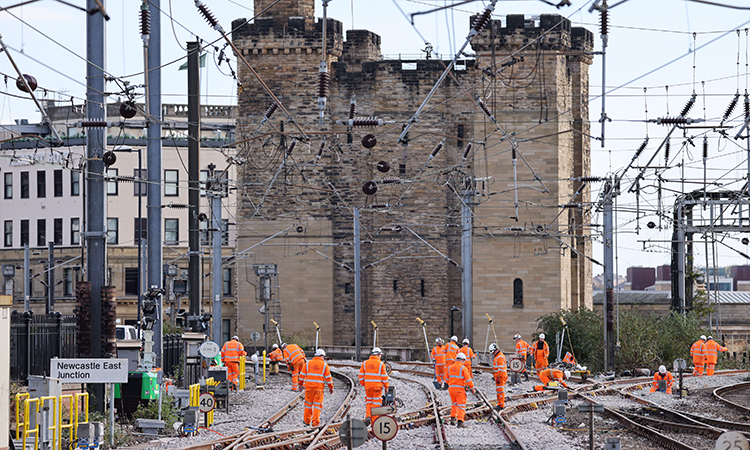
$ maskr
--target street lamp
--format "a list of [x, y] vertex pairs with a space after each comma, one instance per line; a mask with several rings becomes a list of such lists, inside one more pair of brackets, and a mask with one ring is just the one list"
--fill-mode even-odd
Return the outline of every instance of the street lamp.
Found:
[[137, 321], [140, 337], [141, 319], [142, 295], [144, 291], [142, 281], [143, 281], [142, 272], [142, 252], [141, 248], [142, 238], [142, 200], [144, 187], [142, 181], [142, 155], [140, 147], [135, 149], [129, 146], [120, 145], [114, 147], [112, 151], [127, 153], [138, 152], [138, 176], [135, 182], [138, 187], [138, 223], [136, 229], [138, 238], [137, 243], [137, 259], [138, 274], [137, 278], [138, 288], [137, 313]]
[[453, 306], [450, 311], [451, 317], [450, 337], [454, 336], [454, 313], [461, 310], [458, 307], [454, 306]]

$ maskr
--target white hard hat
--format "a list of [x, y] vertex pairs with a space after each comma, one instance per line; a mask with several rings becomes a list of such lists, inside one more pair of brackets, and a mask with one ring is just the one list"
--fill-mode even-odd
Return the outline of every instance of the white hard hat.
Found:
[[257, 363], [259, 360], [258, 355], [256, 354], [252, 354], [251, 356], [251, 360], [253, 363]]
[[233, 335], [231, 339], [234, 340], [238, 340], [239, 342], [239, 337], [237, 335]]
[[489, 347], [489, 351], [493, 352], [499, 349], [495, 343], [491, 343]]
[[443, 339], [439, 337], [437, 338], [436, 338], [435, 342], [438, 343], [442, 343], [443, 341]]
[[568, 370], [564, 371], [564, 375], [565, 379], [569, 379], [571, 376], [571, 375], [570, 371], [566, 371]]
[[326, 352], [322, 349], [317, 349], [315, 353], [316, 358], [317, 357], [322, 356], [326, 356]]
[[516, 334], [514, 337], [514, 340], [518, 340], [521, 339], [521, 335], [520, 334]]
[[378, 347], [374, 347], [371, 352], [371, 354], [375, 355], [376, 354], [382, 354], [382, 350]]
[[708, 340], [712, 340], [713, 338], [713, 336], [709, 335], [708, 338]]
[[658, 371], [659, 369], [659, 372], [663, 374], [666, 373], [666, 367], [664, 365], [660, 365]]
[[545, 334], [543, 333], [542, 332], [539, 336], [540, 339], [543, 340], [545, 339]]
[[705, 335], [701, 335], [700, 338], [701, 340], [705, 340], [707, 339]]
[[465, 338], [462, 342], [464, 344], [470, 344], [470, 343], [469, 339]]
[[449, 339], [451, 339], [451, 341], [456, 341], [456, 343], [458, 339], [457, 336], [453, 335], [455, 336], [453, 336]]
[[461, 360], [466, 360], [466, 355], [463, 353], [457, 353], [456, 358], [456, 359]]
[[287, 345], [287, 343], [281, 343], [281, 348], [284, 349]]
[[272, 347], [272, 349], [277, 349], [278, 347], [278, 345], [277, 344], [273, 344]]

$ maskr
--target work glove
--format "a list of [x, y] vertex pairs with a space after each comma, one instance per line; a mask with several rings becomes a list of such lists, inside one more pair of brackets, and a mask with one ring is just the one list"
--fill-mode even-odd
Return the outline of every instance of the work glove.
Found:
[[333, 392], [333, 387], [331, 386], [329, 386], [329, 393], [332, 394]]
[[471, 390], [472, 394], [476, 395], [476, 391], [473, 387]]
[[494, 379], [495, 383], [500, 383], [500, 378], [497, 376], [495, 376]]

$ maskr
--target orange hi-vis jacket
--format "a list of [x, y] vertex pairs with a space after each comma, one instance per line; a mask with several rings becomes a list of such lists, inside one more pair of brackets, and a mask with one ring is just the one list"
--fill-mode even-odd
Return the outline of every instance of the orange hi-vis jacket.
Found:
[[[536, 360], [536, 357], [537, 359], [539, 353], [543, 351], [543, 354], [544, 358], [548, 358], [549, 354], [549, 347], [546, 341], [542, 341], [538, 340], [534, 342], [529, 350]], [[539, 346], [540, 342], [543, 344], [542, 349], [539, 349]]]
[[326, 385], [328, 385], [329, 389], [333, 389], [333, 382], [329, 367], [322, 357], [315, 357], [307, 362], [303, 368], [300, 375], [300, 379], [306, 390], [312, 390], [316, 389], [323, 390]]
[[706, 348], [706, 344], [703, 340], [699, 339], [692, 345], [690, 350], [690, 354], [693, 358], [694, 363], [703, 364], [706, 358], [707, 349]]
[[516, 354], [517, 354], [524, 357], [525, 359], [530, 353], [530, 348], [529, 344], [525, 341], [521, 339], [520, 339], [516, 341]]
[[433, 349], [431, 353], [432, 358], [435, 362], [435, 366], [441, 367], [445, 366], [446, 356], [445, 351], [445, 347], [436, 345]]
[[448, 368], [448, 382], [449, 388], [454, 387], [468, 387], [473, 389], [474, 387], [471, 371], [459, 361], [457, 361]]
[[666, 380], [667, 390], [670, 390], [674, 383], [674, 378], [672, 374], [668, 371], [663, 375], [657, 371], [653, 378], [653, 387], [652, 392], [655, 392], [658, 388], [658, 382], [661, 380]]
[[566, 352], [566, 354], [563, 360], [563, 362], [573, 364], [575, 364], [575, 359], [573, 355], [569, 352]]
[[546, 385], [552, 381], [556, 381], [565, 387], [568, 387], [564, 380], [564, 373], [560, 370], [548, 368], [538, 373], [538, 375], [543, 384]]
[[389, 386], [389, 379], [385, 369], [385, 365], [378, 356], [371, 355], [368, 360], [364, 361], [361, 366], [359, 373], [359, 383], [366, 388], [374, 388], [383, 387], [387, 390]]
[[498, 351], [493, 360], [493, 371], [495, 382], [500, 382], [507, 379], [507, 364], [505, 356], [502, 351]]
[[275, 362], [283, 361], [284, 359], [282, 350], [279, 348], [274, 349], [276, 350], [271, 351], [268, 355], [270, 361]]
[[304, 360], [305, 356], [303, 351], [298, 345], [294, 344], [288, 344], [283, 351], [283, 356], [287, 363], [292, 364], [296, 362], [301, 359]]
[[471, 370], [472, 362], [472, 358], [474, 358], [477, 356], [471, 348], [472, 347], [466, 346], [464, 346], [459, 349], [459, 352], [464, 354], [466, 356], [466, 360], [462, 363]]
[[724, 351], [728, 351], [728, 348], [720, 345], [719, 343], [712, 339], [709, 339], [706, 343], [706, 364], [716, 364], [718, 359], [718, 353]]
[[456, 354], [458, 353], [459, 349], [458, 345], [453, 341], [449, 341], [445, 346], [445, 355], [446, 364], [451, 365], [456, 359]]
[[221, 350], [221, 358], [225, 363], [229, 363], [233, 362], [238, 363], [241, 357], [246, 355], [243, 344], [238, 341], [234, 340], [230, 340], [225, 343]]

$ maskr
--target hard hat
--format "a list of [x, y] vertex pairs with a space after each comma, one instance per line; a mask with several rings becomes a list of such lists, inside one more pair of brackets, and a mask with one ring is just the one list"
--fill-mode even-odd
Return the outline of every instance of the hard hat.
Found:
[[705, 341], [707, 339], [705, 335], [701, 335], [700, 338], [700, 339]]
[[542, 332], [539, 336], [540, 339], [543, 340], [545, 339], [545, 334], [543, 333]]
[[239, 337], [236, 335], [235, 335], [230, 339], [239, 341]]
[[376, 355], [382, 354], [382, 350], [378, 347], [374, 347], [371, 352], [371, 354]]
[[457, 353], [456, 358], [458, 360], [466, 360], [466, 355], [463, 353]]
[[272, 347], [272, 349], [278, 349], [278, 345], [277, 344], [273, 344]]
[[518, 340], [521, 339], [521, 335], [520, 334], [516, 334], [514, 337], [514, 340]]
[[322, 349], [317, 349], [315, 353], [315, 356], [318, 357], [322, 356], [326, 356], [326, 352]]
[[450, 338], [452, 342], [453, 341], [457, 342], [458, 339], [457, 336], [453, 335], [455, 336], [453, 336]]
[[461, 342], [464, 344], [468, 344], [466, 345], [470, 344], [470, 342], [468, 338], [467, 340], [466, 338]]
[[569, 379], [571, 376], [571, 375], [570, 371], [566, 371], [568, 370], [564, 371], [564, 375], [565, 379]]
[[713, 336], [709, 335], [708, 338], [708, 340], [712, 340], [713, 338]]
[[661, 374], [665, 374], [666, 372], [666, 367], [664, 365], [660, 365], [658, 370]]
[[442, 338], [438, 337], [439, 338], [436, 338], [435, 342], [437, 343], [441, 343], [443, 342]]
[[489, 347], [489, 351], [493, 352], [499, 349], [495, 343], [491, 343]]
[[288, 343], [281, 343], [281, 347], [282, 349], [286, 348], [287, 344]]

